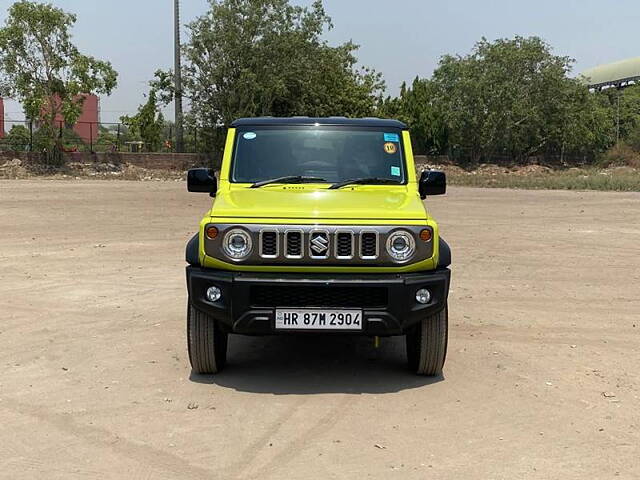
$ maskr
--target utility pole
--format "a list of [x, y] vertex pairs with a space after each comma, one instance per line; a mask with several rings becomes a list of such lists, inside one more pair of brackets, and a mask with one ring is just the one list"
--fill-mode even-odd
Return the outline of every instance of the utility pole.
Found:
[[616, 123], [616, 144], [618, 144], [620, 140], [620, 95], [621, 87], [617, 85], [617, 102]]
[[180, 30], [180, 23], [179, 0], [174, 0], [174, 59], [174, 66], [175, 108], [175, 116], [176, 138], [175, 151], [181, 154], [184, 150], [183, 125], [182, 97], [181, 74], [181, 53]]

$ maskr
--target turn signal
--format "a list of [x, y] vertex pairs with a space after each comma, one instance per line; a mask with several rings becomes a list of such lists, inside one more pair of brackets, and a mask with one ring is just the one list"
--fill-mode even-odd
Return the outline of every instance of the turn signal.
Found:
[[205, 231], [207, 238], [212, 239], [212, 240], [216, 238], [217, 237], [219, 232], [216, 226], [208, 226]]
[[431, 240], [432, 238], [432, 233], [430, 229], [422, 229], [420, 233], [420, 239], [425, 242], [427, 242]]

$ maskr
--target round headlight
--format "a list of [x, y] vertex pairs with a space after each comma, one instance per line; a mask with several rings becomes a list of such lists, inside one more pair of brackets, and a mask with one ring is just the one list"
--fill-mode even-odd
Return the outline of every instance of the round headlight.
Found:
[[236, 260], [240, 260], [246, 258], [251, 253], [252, 243], [250, 235], [245, 231], [238, 228], [234, 228], [226, 233], [223, 240], [223, 249], [225, 254], [230, 258]]
[[414, 255], [415, 251], [415, 242], [412, 233], [402, 230], [391, 233], [387, 239], [386, 246], [387, 252], [392, 259], [398, 262], [406, 261]]

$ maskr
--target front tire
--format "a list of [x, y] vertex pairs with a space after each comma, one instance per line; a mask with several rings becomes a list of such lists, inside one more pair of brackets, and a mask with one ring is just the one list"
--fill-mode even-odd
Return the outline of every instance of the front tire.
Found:
[[222, 370], [225, 366], [228, 340], [228, 334], [220, 329], [218, 322], [209, 315], [198, 310], [189, 301], [187, 312], [187, 338], [189, 358], [193, 372], [200, 374], [215, 374]]
[[419, 375], [432, 376], [438, 376], [442, 374], [442, 370], [445, 362], [448, 342], [448, 309], [446, 303], [444, 309], [438, 313], [430, 316], [422, 320], [419, 324], [406, 334], [406, 344], [408, 365], [410, 369]]

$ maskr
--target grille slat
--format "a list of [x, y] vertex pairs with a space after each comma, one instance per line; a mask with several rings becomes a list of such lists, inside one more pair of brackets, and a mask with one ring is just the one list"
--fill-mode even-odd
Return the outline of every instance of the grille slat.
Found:
[[370, 232], [365, 232], [361, 234], [361, 247], [360, 256], [364, 258], [371, 257], [376, 257], [378, 248], [377, 243], [377, 237], [376, 233]]
[[370, 288], [356, 287], [297, 286], [286, 285], [288, 286], [257, 285], [250, 288], [250, 302], [252, 307], [303, 307], [370, 308], [385, 307], [388, 302], [388, 291], [386, 287], [374, 287]]
[[292, 231], [286, 233], [286, 255], [290, 257], [302, 257], [302, 232]]
[[336, 255], [339, 257], [352, 257], [353, 255], [352, 247], [353, 241], [353, 234], [349, 232], [337, 232], [337, 238]]
[[278, 236], [277, 232], [273, 231], [263, 231], [262, 234], [262, 256], [268, 256], [273, 257], [277, 256], [278, 250]]

